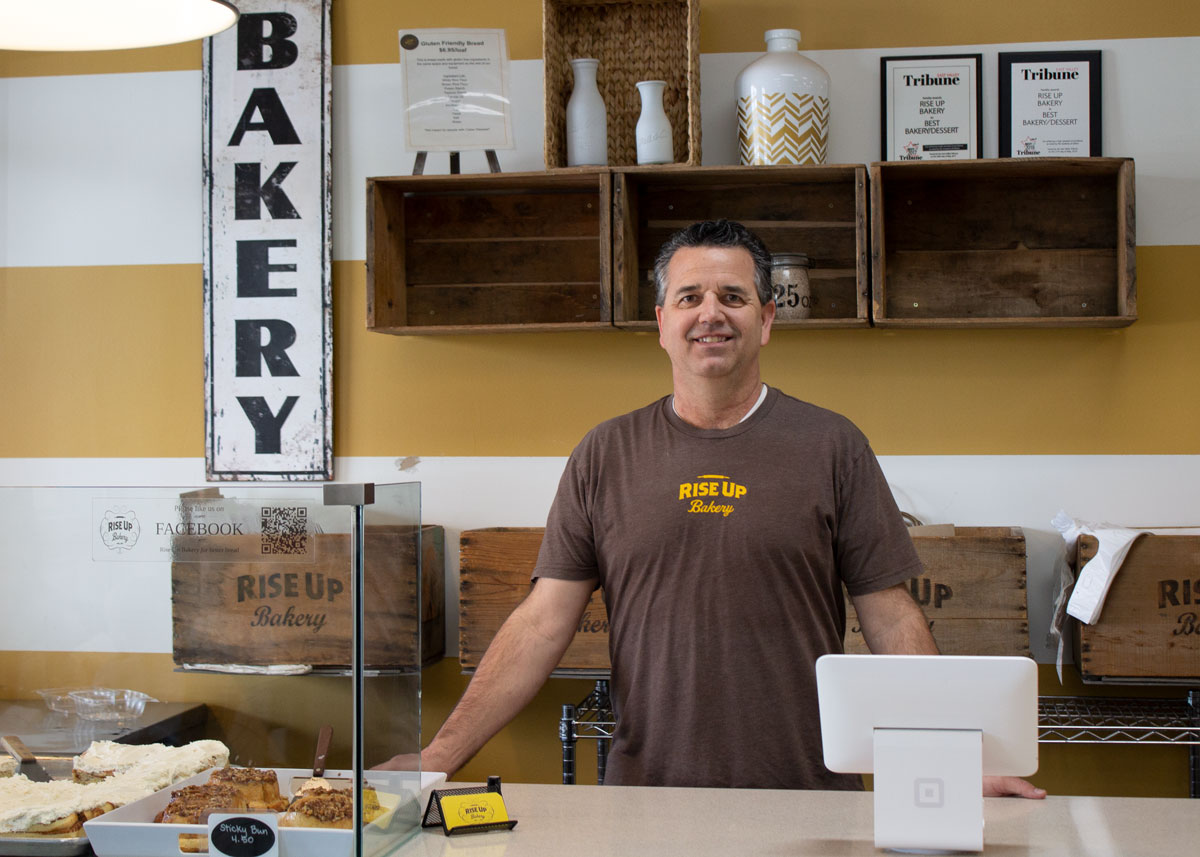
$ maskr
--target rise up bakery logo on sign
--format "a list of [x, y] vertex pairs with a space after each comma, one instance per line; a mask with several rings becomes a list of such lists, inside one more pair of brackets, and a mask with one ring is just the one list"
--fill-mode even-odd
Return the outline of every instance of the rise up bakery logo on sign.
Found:
[[133, 510], [118, 507], [106, 510], [99, 524], [99, 532], [101, 540], [105, 547], [118, 553], [132, 550], [137, 544], [141, 532], [141, 528], [136, 514]]
[[332, 478], [332, 348], [330, 186], [330, 0], [239, 0], [240, 18], [235, 27], [204, 41], [204, 277], [206, 372], [206, 470], [209, 480], [323, 480]]

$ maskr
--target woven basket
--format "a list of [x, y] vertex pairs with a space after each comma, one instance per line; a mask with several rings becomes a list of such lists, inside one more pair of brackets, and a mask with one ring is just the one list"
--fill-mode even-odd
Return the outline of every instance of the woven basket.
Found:
[[640, 80], [666, 80], [663, 102], [673, 130], [674, 161], [699, 166], [701, 159], [701, 134], [699, 88], [699, 0], [543, 0], [543, 45], [545, 117], [545, 159], [547, 169], [566, 166], [565, 110], [574, 82], [569, 60], [586, 56], [599, 60], [598, 86], [607, 110], [609, 165], [626, 166], [637, 164], [635, 129], [641, 106], [636, 84]]

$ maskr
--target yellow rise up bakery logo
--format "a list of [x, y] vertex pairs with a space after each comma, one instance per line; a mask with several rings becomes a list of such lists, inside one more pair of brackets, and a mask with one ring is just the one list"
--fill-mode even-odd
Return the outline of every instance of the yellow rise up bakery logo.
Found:
[[736, 500], [746, 495], [748, 488], [723, 475], [704, 474], [697, 477], [696, 481], [681, 483], [679, 487], [679, 500], [686, 502], [688, 512], [694, 514], [718, 514], [725, 518], [734, 512]]

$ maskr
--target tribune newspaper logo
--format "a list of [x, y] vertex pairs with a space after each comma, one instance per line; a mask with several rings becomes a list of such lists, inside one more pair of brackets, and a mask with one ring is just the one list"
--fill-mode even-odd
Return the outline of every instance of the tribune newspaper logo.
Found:
[[119, 552], [132, 550], [140, 536], [141, 528], [135, 512], [131, 509], [127, 509], [120, 507], [115, 507], [107, 510], [100, 522], [100, 537], [105, 546], [110, 550]]
[[735, 511], [735, 501], [747, 495], [747, 487], [738, 483], [724, 475], [702, 474], [693, 481], [680, 483], [678, 499], [687, 503], [687, 512], [693, 514], [718, 514], [725, 518]]

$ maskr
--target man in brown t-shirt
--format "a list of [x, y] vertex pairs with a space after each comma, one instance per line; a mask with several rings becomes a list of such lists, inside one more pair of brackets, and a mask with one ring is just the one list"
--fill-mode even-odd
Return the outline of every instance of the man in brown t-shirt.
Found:
[[[673, 396], [594, 428], [571, 455], [552, 506], [531, 592], [496, 635], [463, 698], [423, 754], [425, 768], [453, 773], [532, 699], [568, 647], [593, 590], [602, 585], [609, 613], [613, 702], [618, 718], [605, 781], [613, 784], [797, 788], [855, 788], [859, 781], [827, 772], [822, 763], [814, 677], [815, 658], [840, 649], [844, 626], [843, 583], [852, 598], [867, 645], [875, 653], [933, 654], [937, 651], [922, 611], [908, 593], [907, 582], [921, 566], [868, 441], [848, 420], [763, 385], [758, 352], [768, 342], [775, 309], [771, 294], [769, 252], [755, 236], [739, 224], [719, 221], [696, 224], [672, 237], [656, 262], [656, 311], [661, 345], [672, 360]], [[1045, 795], [1016, 778], [987, 778], [985, 794]]]

